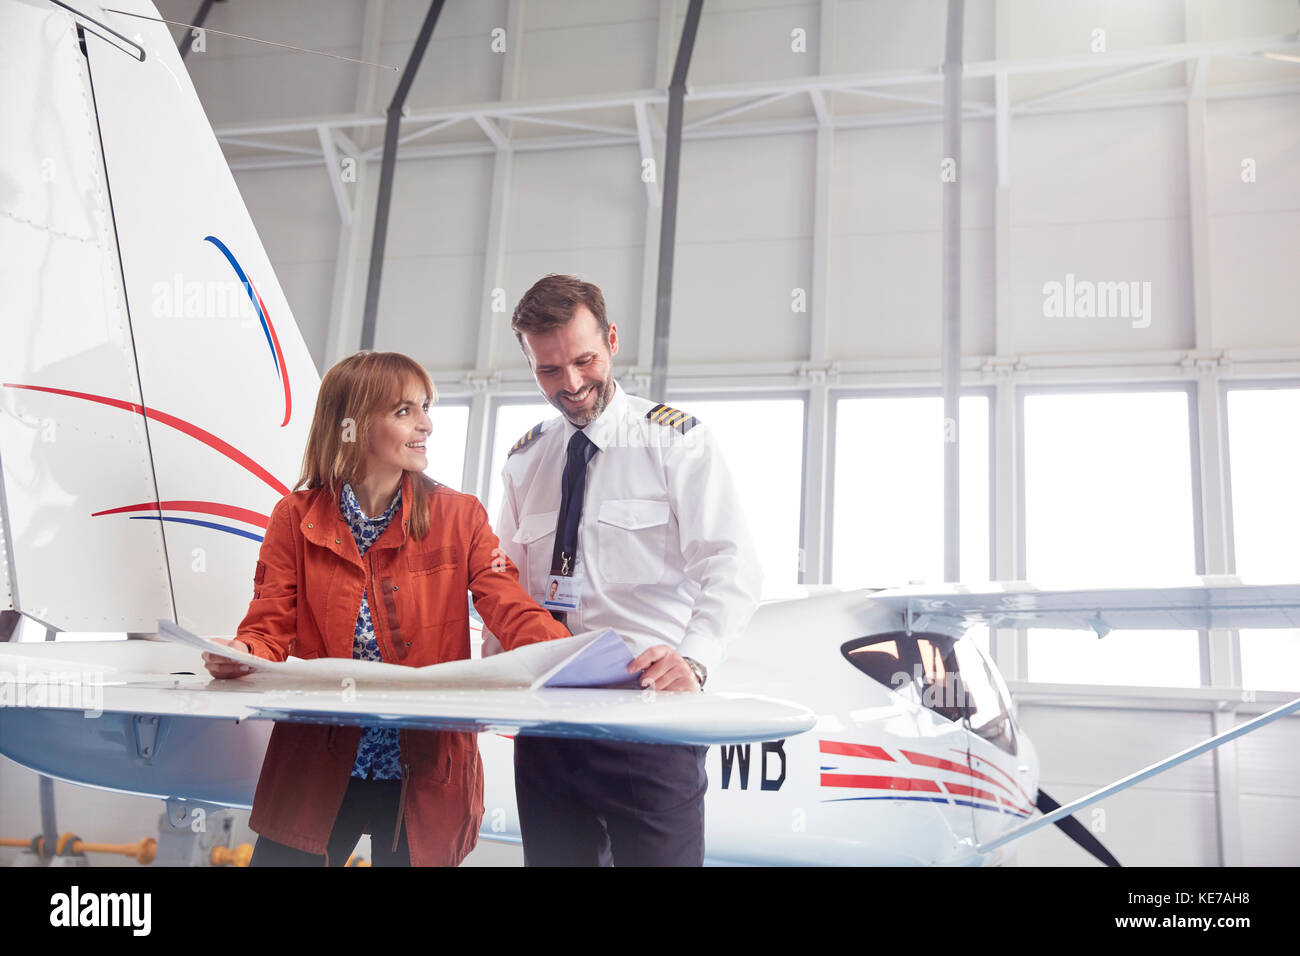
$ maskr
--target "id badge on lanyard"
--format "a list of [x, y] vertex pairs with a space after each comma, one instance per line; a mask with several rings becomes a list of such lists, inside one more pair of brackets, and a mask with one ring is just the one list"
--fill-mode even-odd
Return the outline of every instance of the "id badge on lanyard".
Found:
[[580, 571], [572, 575], [549, 574], [547, 578], [545, 594], [542, 604], [546, 609], [560, 611], [577, 611], [580, 599], [583, 581]]

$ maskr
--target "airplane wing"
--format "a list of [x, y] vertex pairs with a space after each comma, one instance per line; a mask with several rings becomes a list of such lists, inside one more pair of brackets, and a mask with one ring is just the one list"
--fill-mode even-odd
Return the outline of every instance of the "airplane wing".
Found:
[[1102, 636], [1115, 628], [1134, 629], [1300, 628], [1300, 584], [1248, 585], [1230, 577], [1211, 576], [1183, 586], [1051, 590], [1038, 589], [1026, 581], [952, 586], [946, 590], [918, 587], [892, 589], [872, 594], [872, 601], [902, 613], [909, 628], [923, 629], [926, 618], [959, 619], [968, 623], [981, 622], [991, 627], [1035, 626], [1039, 628], [1092, 629]]
[[272, 722], [283, 721], [621, 740], [700, 745], [777, 739], [801, 733], [815, 725], [815, 714], [792, 702], [746, 694], [653, 692], [649, 691], [532, 686], [591, 640], [588, 634], [477, 660], [455, 661], [420, 669], [337, 659], [259, 663], [253, 673], [237, 679], [209, 679], [198, 647], [153, 640], [81, 642], [0, 643], [0, 753], [40, 774], [87, 786], [234, 807], [250, 807]]
[[[14, 704], [75, 711], [242, 720], [279, 720], [477, 732], [519, 733], [701, 745], [768, 740], [798, 734], [814, 726], [814, 713], [801, 705], [754, 695], [659, 692], [625, 689], [534, 686], [539, 678], [591, 647], [594, 638], [589, 634], [530, 646], [483, 660], [456, 661], [421, 668], [339, 659], [269, 662], [222, 647], [231, 658], [248, 661], [255, 671], [241, 678], [215, 681], [206, 674], [199, 645], [137, 640], [85, 644], [51, 643], [0, 645], [0, 683], [9, 686]], [[179, 630], [167, 622], [160, 622], [169, 636]]]

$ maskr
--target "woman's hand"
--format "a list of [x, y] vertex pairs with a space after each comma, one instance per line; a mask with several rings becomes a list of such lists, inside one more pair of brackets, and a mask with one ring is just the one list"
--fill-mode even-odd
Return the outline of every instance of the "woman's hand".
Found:
[[[252, 671], [252, 667], [240, 662], [208, 652], [203, 652], [202, 656], [205, 666], [212, 677], [221, 679], [241, 677]], [[213, 638], [215, 642], [229, 646], [246, 653], [251, 653], [247, 645], [236, 639], [229, 639]]]

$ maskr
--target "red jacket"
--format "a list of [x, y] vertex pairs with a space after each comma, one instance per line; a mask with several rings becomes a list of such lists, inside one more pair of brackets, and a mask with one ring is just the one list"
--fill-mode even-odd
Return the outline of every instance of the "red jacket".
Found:
[[[272, 511], [256, 568], [253, 599], [236, 635], [257, 656], [278, 661], [287, 658], [352, 657], [354, 632], [364, 588], [368, 591], [376, 639], [384, 661], [414, 667], [470, 657], [468, 591], [482, 619], [507, 649], [569, 634], [520, 587], [516, 568], [504, 555], [477, 498], [440, 486], [429, 494], [430, 530], [422, 541], [407, 536], [412, 490], [411, 473], [403, 474], [401, 510], [362, 558], [336, 501], [326, 488], [300, 491], [285, 496]], [[347, 787], [361, 735], [361, 727], [280, 722], [273, 730], [256, 791], [249, 827], [273, 841], [322, 855]], [[401, 733], [402, 811], [413, 865], [457, 865], [474, 846], [483, 813], [483, 769], [474, 734], [403, 729]]]

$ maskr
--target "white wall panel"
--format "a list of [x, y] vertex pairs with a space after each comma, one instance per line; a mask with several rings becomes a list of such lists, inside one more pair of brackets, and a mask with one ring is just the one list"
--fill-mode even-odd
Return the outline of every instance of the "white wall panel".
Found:
[[[1091, 828], [1095, 819], [1105, 829], [1093, 833], [1124, 866], [1161, 866], [1214, 867], [1219, 863], [1215, 822], [1215, 801], [1212, 792], [1184, 792], [1135, 787], [1094, 805], [1105, 817], [1092, 816], [1093, 807], [1086, 808], [1078, 815], [1083, 823]], [[1016, 864], [1022, 866], [1101, 866], [1099, 862], [1053, 826], [1048, 826], [1020, 840]], [[1084, 796], [1094, 788], [1059, 784], [1047, 780], [1042, 787], [1061, 803]]]
[[640, 20], [657, 20], [659, 9], [658, 0], [526, 0], [529, 20], [527, 27], [531, 29], [559, 29], [573, 27], [611, 25]]
[[521, 95], [531, 99], [604, 93], [609, 91], [646, 89], [653, 86], [655, 51], [658, 33], [657, 12], [651, 11], [646, 17], [613, 23], [576, 24], [556, 27], [550, 26], [546, 16], [550, 11], [545, 4], [536, 9], [529, 3], [526, 18], [520, 78]]
[[[386, 254], [391, 257], [482, 254], [486, 245], [493, 161], [489, 154], [427, 160], [402, 161], [397, 167], [387, 238]], [[379, 177], [370, 177], [372, 197]]]
[[[833, 235], [874, 234], [892, 231], [940, 230], [942, 219], [943, 132], [937, 123], [894, 127], [844, 130], [836, 133], [833, 181], [832, 231]], [[962, 229], [993, 227], [993, 190], [996, 180], [991, 123], [965, 122], [962, 129], [962, 168], [956, 172], [962, 185]]]
[[418, 360], [438, 379], [437, 371], [473, 367], [476, 348], [481, 297], [480, 282], [484, 259], [481, 255], [388, 258], [385, 263], [374, 349], [405, 352]]
[[[1300, 749], [1300, 720], [1281, 719], [1242, 737], [1233, 744], [1237, 749], [1239, 788], [1242, 794], [1265, 796], [1300, 796], [1300, 763], [1294, 757]], [[1240, 717], [1235, 721], [1238, 725], [1246, 721]], [[1293, 858], [1292, 863], [1300, 862], [1300, 856]]]
[[809, 312], [792, 312], [792, 289], [811, 290], [811, 239], [776, 239], [747, 241], [679, 243], [676, 254], [669, 353], [670, 364], [757, 361], [777, 359], [795, 360], [807, 356]]
[[616, 147], [578, 151], [559, 150], [522, 153], [515, 156], [506, 232], [506, 249], [512, 252], [534, 250], [640, 245], [643, 241], [645, 191], [640, 179], [639, 155], [631, 148]]
[[[185, 66], [199, 90], [221, 90], [219, 98], [206, 97], [203, 105], [213, 127], [349, 112], [352, 106], [356, 83], [356, 66], [340, 60], [330, 60], [299, 53], [280, 53], [240, 56], [220, 56], [210, 53], [190, 53]], [[358, 48], [351, 46], [338, 52], [354, 57]]]
[[[277, 42], [288, 43], [308, 49], [338, 52], [358, 42], [364, 13], [364, 4], [351, 0], [277, 0], [271, 3], [249, 3], [235, 1], [213, 3], [203, 27]], [[224, 56], [255, 56], [267, 53], [270, 48], [250, 41], [208, 34], [208, 52]], [[162, 18], [191, 24], [200, 5], [190, 0], [153, 0]], [[182, 36], [182, 27], [172, 26], [173, 36]], [[404, 0], [391, 0], [390, 9]], [[214, 42], [226, 46], [214, 51]]]
[[[933, 68], [943, 62], [945, 53], [947, 0], [911, 0], [901, 3], [891, 0], [837, 0], [833, 71], [841, 73], [876, 72]], [[968, 0], [965, 6], [964, 60], [970, 62], [994, 58], [992, 0]], [[933, 87], [936, 98], [941, 90], [937, 82]]]
[[1300, 248], [1300, 211], [1285, 210], [1271, 213], [1211, 217], [1210, 232], [1212, 255], [1212, 305], [1220, 330], [1216, 347], [1263, 348], [1300, 344], [1300, 324], [1296, 317], [1296, 303], [1300, 301], [1300, 272], [1295, 267], [1296, 253]]
[[[1083, 786], [1107, 784], [1214, 735], [1209, 715], [1174, 711], [1048, 706], [1021, 705], [1020, 720], [1039, 753], [1044, 781]], [[1213, 758], [1206, 753], [1154, 777], [1150, 784], [1164, 790], [1211, 791], [1214, 787]]]
[[[241, 171], [235, 175], [236, 183], [269, 256], [277, 268], [280, 263], [334, 260], [339, 222], [328, 174], [323, 166], [273, 170]], [[177, 197], [177, 201], [183, 202], [185, 197]]]
[[1118, 51], [1181, 42], [1183, 38], [1185, 0], [1147, 0], [1139, 5], [1123, 0], [1068, 0], [1046, 4], [1033, 0], [1003, 0], [1002, 6], [1008, 25], [1010, 48], [1005, 54], [1015, 58], [1082, 55], [1091, 53], [1092, 31], [1097, 28], [1105, 29], [1107, 50]]
[[[1012, 349], [1017, 352], [1124, 351], [1194, 347], [1186, 219], [1150, 220], [1111, 223], [1075, 223], [1012, 228]], [[1139, 283], [1150, 282], [1150, 325], [1139, 327], [1146, 319], [1136, 317], [1069, 317], [1044, 315], [1046, 282], [1065, 283], [1071, 273], [1077, 281]]]
[[[1221, 100], [1207, 102], [1207, 187], [1211, 217], [1300, 209], [1300, 152], [1297, 148], [1297, 132], [1294, 123], [1280, 122], [1281, 118], [1300, 116], [1300, 96]], [[1252, 182], [1243, 178], [1243, 162], [1250, 160]], [[1295, 66], [1294, 79], [1300, 79], [1300, 66]]]
[[617, 326], [621, 344], [616, 366], [624, 367], [636, 364], [636, 347], [640, 325], [638, 313], [641, 284], [641, 246], [639, 242], [634, 246], [591, 246], [580, 248], [534, 249], [506, 253], [505, 264], [506, 313], [492, 317], [499, 324], [495, 341], [494, 366], [505, 369], [520, 369], [528, 367], [509, 324], [510, 314], [518, 300], [535, 281], [549, 273], [572, 274], [598, 285], [605, 299], [608, 321]]
[[[491, 184], [492, 157], [471, 156], [429, 160], [415, 160], [400, 162], [395, 179], [374, 348], [408, 352], [432, 370], [472, 367], [482, 310], [480, 287]], [[363, 306], [371, 243], [364, 243], [364, 256], [357, 262], [359, 280], [357, 310]], [[369, 177], [370, 194], [365, 208], [372, 208], [379, 175]], [[370, 232], [370, 222], [361, 226]]]
[[[1063, 805], [1213, 735], [1209, 716], [1186, 712], [1078, 707], [1019, 705], [1021, 723], [1037, 749], [1041, 763], [1041, 788]], [[1216, 866], [1219, 862], [1213, 756], [1205, 754], [1076, 813], [1076, 817], [1089, 828], [1102, 827], [1093, 833], [1125, 866]], [[1095, 865], [1094, 859], [1052, 826], [1020, 840], [1017, 862], [1021, 865]]]
[[1280, 797], [1243, 794], [1240, 799], [1240, 821], [1242, 836], [1244, 864], [1249, 866], [1294, 867], [1300, 862], [1300, 829], [1294, 824], [1300, 813], [1300, 800], [1293, 796]]
[[505, 231], [505, 287], [506, 311], [496, 338], [495, 358], [505, 367], [522, 367], [523, 360], [507, 321], [517, 301], [536, 280], [549, 273], [574, 274], [599, 286], [605, 296], [608, 318], [618, 326], [623, 342], [620, 360], [630, 364], [635, 355], [639, 317], [637, 313], [641, 285], [640, 266], [644, 233], [645, 199], [637, 152], [626, 147], [575, 151], [542, 151], [517, 154], [513, 161], [512, 185]]
[[[185, 62], [213, 126], [351, 111], [356, 85], [357, 65], [212, 32], [217, 30], [349, 57], [358, 57], [365, 4], [347, 0], [282, 0], [274, 3], [214, 3], [205, 23], [204, 51], [192, 50]], [[160, 0], [156, 5], [162, 18], [190, 24], [199, 5], [188, 0]], [[189, 30], [172, 26], [172, 34], [180, 38]]]
[[[493, 27], [505, 27], [508, 0], [476, 0], [472, 3], [444, 3], [435, 32], [436, 37], [446, 38], [489, 37]], [[383, 43], [410, 43], [417, 34], [430, 6], [428, 0], [386, 0], [384, 6]]]
[[[717, 4], [705, 2], [701, 16], [689, 78], [691, 84], [727, 83], [748, 80], [765, 80], [812, 75], [818, 72], [819, 3], [773, 4], [757, 3]], [[804, 31], [804, 53], [792, 50], [792, 30], [798, 28]]]
[[[1019, 352], [1138, 350], [1194, 346], [1187, 208], [1188, 189], [1184, 108], [1179, 106], [1021, 117], [1013, 119], [1010, 164], [1012, 243], [1012, 348]], [[1045, 317], [1045, 283], [1066, 283], [1069, 275], [1082, 282], [1151, 282], [1150, 324], [1142, 327], [1146, 317]]]
[[[508, 0], [478, 0], [472, 3], [445, 3], [407, 101], [408, 108], [415, 109], [495, 100], [499, 97], [502, 54], [492, 51], [492, 30], [506, 27]], [[390, 0], [385, 5], [380, 62], [404, 68], [429, 7], [427, 0]], [[400, 79], [400, 72], [381, 71], [378, 75], [375, 104], [382, 109], [390, 102]], [[518, 38], [506, 37], [507, 44], [518, 42]], [[378, 135], [373, 142], [383, 141]]]
[[[407, 109], [417, 110], [496, 100], [500, 92], [501, 55], [491, 50], [490, 28], [477, 35], [466, 37], [442, 37], [438, 29], [429, 44], [406, 101]], [[401, 75], [386, 71], [380, 74], [375, 101], [380, 109], [386, 109], [395, 93]], [[413, 43], [407, 42], [394, 44], [384, 43], [381, 48], [382, 63], [404, 67], [410, 55]], [[371, 133], [377, 146], [382, 141], [382, 126]]]
[[1183, 106], [1179, 105], [1090, 112], [1076, 112], [1014, 117], [1010, 147], [1011, 212], [1014, 225], [1021, 226], [1066, 222], [1115, 221], [1124, 223], [1139, 219], [1180, 217], [1186, 215], [1187, 189], [1186, 131]]
[[[1121, 0], [1067, 0], [1063, 2], [1042, 3], [1037, 0], [1003, 0], [1000, 13], [1006, 25], [1006, 47], [999, 51], [1001, 56], [1014, 59], [1096, 55], [1094, 31], [1104, 30], [1104, 52], [1116, 52], [1183, 42], [1185, 38], [1184, 17], [1184, 0], [1148, 0], [1137, 4]], [[1026, 96], [1047, 92], [1090, 77], [1072, 73], [1013, 77], [1011, 88], [1015, 96]], [[1107, 90], [1156, 89], [1176, 80], [1172, 71], [1156, 71], [1120, 81]], [[1094, 75], [1105, 75], [1105, 69]]]
[[[1216, 0], [1189, 0], [1189, 25], [1197, 25], [1199, 29], [1188, 38], [1192, 40], [1262, 37], [1294, 33], [1296, 29], [1296, 10], [1287, 0], [1238, 0], [1232, 3], [1223, 3]], [[1211, 84], [1250, 82], [1294, 82], [1296, 70], [1293, 64], [1266, 59], [1242, 58], [1221, 58], [1214, 63], [1209, 79]]]
[[[791, 0], [706, 0], [703, 11], [707, 14], [741, 14], [770, 12], [795, 7], [803, 5]], [[687, 2], [678, 3], [677, 21], [683, 20]]]
[[1300, 96], [1219, 101], [1207, 103], [1207, 140], [1211, 254], [1211, 292], [1219, 347], [1256, 348], [1300, 343], [1300, 323], [1296, 322], [1293, 304], [1300, 300], [1300, 273], [1294, 267], [1296, 250], [1300, 248], [1300, 161], [1294, 122], [1279, 121], [1284, 113], [1294, 117], [1300, 106]]
[[815, 142], [809, 133], [776, 136], [689, 141], [683, 146], [677, 232], [678, 246], [698, 242], [811, 236], [813, 214], [812, 191]]
[[[943, 188], [942, 173], [943, 148], [941, 128], [933, 124], [843, 131], [836, 134], [831, 221], [831, 270], [832, 322], [829, 338], [830, 354], [837, 358], [938, 356], [942, 297], [941, 229]], [[962, 354], [986, 354], [993, 349], [993, 292], [992, 189], [995, 172], [992, 166], [991, 126], [967, 121], [963, 126], [963, 163], [957, 174], [962, 188]]]
[[809, 311], [793, 312], [793, 290], [800, 287], [810, 301], [812, 244], [814, 139], [810, 134], [692, 141], [683, 147], [681, 192], [679, 198], [670, 359], [677, 362], [733, 361], [806, 358]]
[[[832, 358], [937, 357], [940, 351], [942, 298], [941, 235], [937, 227], [931, 230], [836, 236], [831, 249], [831, 299], [833, 320], [828, 338], [828, 348]], [[962, 301], [961, 318], [962, 354], [989, 354], [993, 349], [993, 231], [964, 228], [962, 238]]]

